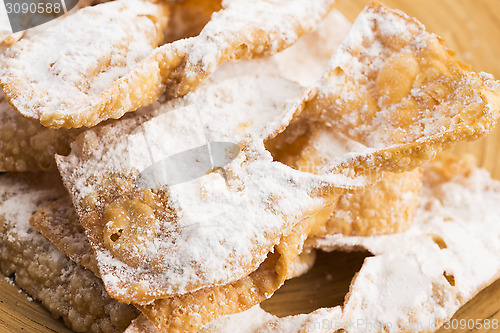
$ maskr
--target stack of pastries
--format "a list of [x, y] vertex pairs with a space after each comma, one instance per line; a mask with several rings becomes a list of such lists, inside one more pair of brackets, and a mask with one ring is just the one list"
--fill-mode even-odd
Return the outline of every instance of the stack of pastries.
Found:
[[[0, 81], [3, 91], [0, 103], [0, 270], [76, 332], [434, 332], [466, 302], [500, 276], [499, 183], [466, 156], [454, 156], [445, 152], [457, 142], [477, 140], [492, 131], [500, 115], [500, 83], [487, 73], [474, 73], [417, 20], [376, 2], [366, 7], [352, 25], [335, 9], [334, 0], [179, 0], [118, 0], [106, 2], [83, 2], [67, 15], [19, 34], [1, 36]], [[313, 266], [316, 251], [370, 251], [340, 307], [321, 308], [311, 313], [277, 318], [259, 306], [287, 281], [306, 272]]]

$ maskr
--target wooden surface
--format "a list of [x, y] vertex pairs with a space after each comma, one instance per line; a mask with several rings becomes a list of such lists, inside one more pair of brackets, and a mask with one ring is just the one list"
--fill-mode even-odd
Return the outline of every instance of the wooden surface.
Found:
[[62, 322], [53, 319], [50, 313], [43, 307], [39, 303], [31, 301], [27, 295], [22, 292], [17, 288], [6, 281], [4, 276], [0, 273], [0, 333], [16, 333], [20, 332], [33, 333], [46, 333], [50, 332], [65, 333], [72, 333]]
[[[459, 58], [472, 66], [475, 71], [487, 71], [500, 80], [500, 0], [385, 0], [382, 2], [391, 7], [400, 9], [417, 18], [426, 25], [427, 29], [445, 38], [447, 46], [456, 51]], [[319, 307], [338, 305], [342, 303], [352, 277], [360, 267], [366, 254], [320, 253], [316, 264], [312, 271], [302, 277], [288, 281], [281, 290], [263, 305], [266, 309], [278, 315], [283, 315], [309, 312]], [[19, 332], [69, 332], [60, 322], [55, 320], [37, 303], [27, 301], [26, 296], [0, 278], [0, 333]], [[454, 319], [496, 319], [500, 321], [500, 280], [484, 290], [457, 312]], [[454, 149], [458, 152], [470, 152], [477, 156], [479, 163], [491, 171], [495, 178], [500, 179], [500, 156], [497, 152], [500, 148], [500, 129], [497, 129], [488, 137], [478, 142], [463, 144]], [[338, 0], [337, 7], [352, 21], [370, 0]], [[442, 328], [438, 332], [496, 332], [500, 330], [489, 329], [466, 329], [446, 330]]]

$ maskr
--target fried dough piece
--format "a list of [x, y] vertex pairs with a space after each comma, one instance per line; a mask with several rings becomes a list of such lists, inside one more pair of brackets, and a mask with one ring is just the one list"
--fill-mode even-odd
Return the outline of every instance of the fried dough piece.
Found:
[[45, 128], [37, 122], [26, 119], [17, 113], [5, 99], [3, 92], [0, 92], [0, 171], [41, 171], [56, 170], [54, 155], [56, 154], [67, 155], [70, 151], [70, 144], [82, 131], [78, 129], [73, 129], [69, 130], [63, 129], [57, 130]]
[[313, 229], [319, 224], [323, 224], [330, 214], [338, 194], [334, 194], [328, 198], [332, 206], [324, 208], [308, 218], [295, 225], [291, 233], [282, 237], [279, 243], [257, 270], [235, 282], [219, 286], [213, 286], [183, 295], [157, 300], [147, 306], [136, 305], [160, 331], [196, 332], [204, 325], [222, 316], [245, 311], [267, 299], [289, 278], [294, 274], [294, 263], [298, 256], [302, 253], [304, 241]]
[[[422, 187], [421, 172], [419, 168], [414, 170], [400, 173], [383, 172], [377, 177], [376, 173], [371, 174], [378, 179], [374, 184], [358, 192], [347, 192], [342, 194], [328, 222], [312, 232], [310, 236], [319, 236], [338, 233], [355, 236], [367, 236], [400, 232], [408, 229], [413, 221], [413, 215], [419, 203], [420, 192]], [[308, 142], [301, 147], [302, 152], [295, 155], [294, 165], [300, 170], [313, 172], [317, 172], [328, 164], [349, 152], [361, 151], [366, 148], [361, 144], [335, 133], [330, 128], [316, 129], [316, 133], [308, 133]], [[347, 145], [347, 149], [339, 150], [339, 148]]]
[[333, 235], [308, 240], [308, 245], [327, 250], [367, 250], [373, 253], [373, 257], [366, 258], [360, 271], [353, 280], [343, 306], [319, 309], [310, 314], [279, 318], [268, 313], [257, 306], [245, 312], [221, 318], [206, 326], [200, 333], [233, 333], [236, 326], [241, 333], [288, 332], [330, 332], [343, 329], [346, 333], [383, 330], [389, 333], [405, 331], [433, 332], [450, 319], [457, 310], [480, 291], [500, 276], [500, 242], [499, 208], [496, 203], [500, 200], [500, 182], [491, 178], [487, 171], [473, 167], [469, 159], [459, 160], [449, 155], [424, 167], [424, 187], [415, 222], [408, 231], [399, 234], [364, 237]]
[[[166, 2], [158, 1], [157, 3], [139, 0], [118, 0], [84, 8], [49, 25], [45, 28], [26, 31], [20, 41], [5, 49], [2, 55], [1, 77], [0, 82], [9, 101], [23, 116], [38, 120], [44, 125], [54, 127], [80, 127], [84, 125], [93, 125], [101, 121], [99, 108], [111, 107], [108, 102], [104, 102], [103, 97], [113, 92], [107, 88], [115, 81], [129, 73], [132, 68], [150, 55], [163, 39], [162, 32], [167, 25], [168, 8]], [[97, 111], [88, 113], [88, 107], [94, 107]]]
[[108, 333], [121, 333], [138, 314], [134, 307], [121, 304], [108, 296], [101, 281], [91, 272], [75, 264], [40, 234], [29, 226], [28, 221], [33, 212], [39, 208], [67, 195], [57, 174], [41, 174], [24, 173], [20, 174], [0, 174], [0, 268], [3, 274], [12, 277], [16, 284], [35, 299], [40, 301], [56, 318], [62, 318], [67, 325], [77, 332]]
[[[132, 120], [85, 133], [77, 141], [69, 157], [58, 157], [58, 164], [88, 237], [97, 255], [100, 272], [109, 293], [122, 301], [144, 303], [160, 298], [182, 294], [213, 285], [225, 284], [243, 277], [256, 270], [279, 241], [293, 226], [319, 209], [330, 205], [329, 200], [316, 193], [327, 186], [354, 187], [363, 185], [364, 179], [351, 179], [341, 175], [328, 175], [320, 176], [299, 172], [279, 163], [274, 163], [264, 148], [263, 140], [281, 130], [293, 115], [294, 108], [287, 105], [302, 91], [297, 85], [279, 78], [259, 76], [228, 79], [220, 82], [209, 82], [192, 94], [161, 106], [155, 111], [157, 115], [148, 121]], [[152, 163], [147, 160], [161, 161], [170, 156], [204, 146], [208, 142], [231, 142], [240, 144], [241, 150], [229, 163], [202, 177], [174, 185], [159, 176], [149, 182], [146, 174]], [[183, 171], [187, 166], [178, 166]]]
[[[70, 200], [66, 197], [38, 210], [30, 219], [30, 224], [44, 235], [75, 262], [90, 268], [96, 267], [91, 247], [81, 228]], [[287, 251], [286, 259], [294, 261], [290, 264], [282, 262], [281, 275], [288, 279], [303, 274], [313, 265], [315, 256], [314, 250], [309, 249], [294, 258], [298, 252]], [[271, 274], [271, 265], [276, 265], [276, 260], [269, 259], [267, 263], [262, 265], [252, 277], [239, 281], [239, 286], [228, 285], [229, 290], [237, 288], [238, 296], [231, 292], [227, 292], [227, 300], [237, 305], [257, 283], [263, 279], [264, 272]], [[127, 331], [139, 330], [139, 333], [147, 327], [154, 332], [157, 328], [145, 316], [141, 316]], [[331, 212], [329, 209], [327, 214], [317, 214], [308, 220], [307, 225], [312, 226], [324, 222]], [[162, 312], [167, 308], [176, 311], [184, 306], [182, 298], [177, 298], [175, 302], [176, 307], [173, 309], [165, 305], [163, 301], [152, 306], [158, 308], [160, 303]], [[286, 241], [288, 247], [295, 243], [296, 251], [301, 250], [304, 239], [293, 241], [292, 236], [287, 236]], [[222, 298], [221, 292], [224, 288], [217, 287], [210, 290], [212, 297]], [[194, 293], [190, 298], [196, 298], [200, 295], [207, 294], [207, 291]], [[270, 284], [269, 293], [273, 293], [277, 287]], [[295, 235], [308, 235], [303, 229]], [[191, 320], [182, 320], [183, 326]], [[283, 244], [279, 251], [285, 253]], [[200, 327], [201, 323], [197, 323], [196, 327]], [[192, 305], [193, 301], [186, 303]], [[204, 297], [201, 301], [207, 301]], [[186, 329], [184, 326], [178, 329]], [[196, 331], [194, 326], [192, 331]]]
[[[48, 239], [73, 261], [82, 266], [90, 270], [99, 277], [99, 272], [94, 253], [81, 225], [78, 220], [78, 217], [70, 199], [68, 196], [38, 210], [30, 219], [30, 225]], [[309, 249], [300, 254], [294, 261], [291, 270], [289, 278], [297, 277], [306, 273], [314, 264], [316, 254], [313, 249]]]
[[372, 172], [378, 170], [401, 172], [412, 169], [433, 158], [439, 152], [456, 142], [464, 140], [474, 140], [488, 133], [495, 125], [499, 115], [500, 105], [500, 85], [487, 73], [475, 74], [467, 67], [453, 58], [453, 53], [445, 48], [439, 38], [426, 32], [422, 24], [401, 12], [389, 9], [375, 3], [364, 10], [357, 19], [345, 41], [332, 57], [328, 70], [319, 83], [305, 94], [304, 112], [311, 117], [352, 139], [362, 143], [373, 150], [369, 153], [353, 156], [339, 164], [356, 172]]
[[[328, 222], [311, 232], [311, 236], [317, 236], [338, 233], [345, 235], [352, 235], [365, 236], [398, 232], [406, 230], [411, 225], [413, 214], [417, 208], [421, 187], [421, 173], [418, 168], [413, 171], [398, 173], [373, 171], [370, 175], [376, 182], [360, 191], [351, 191], [342, 194]], [[298, 119], [280, 135], [267, 144], [275, 159], [294, 167], [302, 171], [317, 173], [328, 164], [339, 163], [344, 156], [368, 150], [366, 146], [339, 133], [335, 133], [331, 128], [320, 127], [307, 123], [308, 119]]]
[[[1, 81], [9, 100], [21, 114], [41, 121], [43, 125], [53, 127], [72, 127], [91, 126], [110, 118], [119, 118], [125, 113], [149, 104], [166, 91], [169, 97], [182, 96], [193, 90], [223, 62], [274, 54], [293, 44], [302, 34], [313, 29], [321, 19], [332, 8], [333, 0], [283, 0], [270, 2], [265, 0], [251, 1], [229, 0], [223, 3], [223, 9], [212, 16], [211, 20], [197, 37], [181, 40], [159, 47], [151, 53], [153, 45], [138, 46], [135, 40], [130, 46], [139, 49], [137, 60], [145, 59], [141, 63], [127, 61], [126, 65], [112, 71], [101, 64], [98, 72], [105, 70], [98, 78], [104, 78], [90, 85], [82, 84], [88, 82], [87, 75], [96, 73], [93, 67], [91, 73], [79, 71], [69, 57], [62, 56], [56, 64], [57, 73], [51, 65], [51, 59], [37, 58], [43, 60], [34, 71], [26, 72], [26, 61], [33, 61], [33, 54], [40, 52], [35, 46], [42, 43], [56, 49], [61, 48], [51, 44], [61, 42], [61, 37], [56, 38], [46, 32], [32, 38], [26, 37], [6, 51]], [[141, 21], [152, 19], [150, 26], [153, 32], [147, 33], [148, 38], [133, 38], [158, 42], [161, 25], [153, 23], [163, 22], [152, 13], [148, 16], [139, 16], [140, 27], [149, 26]], [[62, 21], [74, 25], [75, 18], [85, 18], [89, 10], [97, 11], [104, 6], [114, 6], [111, 4], [104, 4], [93, 7], [98, 9], [84, 9]], [[104, 41], [92, 41], [98, 45], [109, 42], [107, 34], [102, 37]], [[84, 36], [93, 35], [92, 31], [80, 28]], [[70, 78], [59, 74], [62, 70], [73, 73]], [[113, 22], [108, 29], [121, 27]], [[71, 41], [81, 44], [71, 33]], [[105, 52], [103, 56], [109, 56], [109, 50], [97, 48]], [[56, 30], [65, 30], [59, 25]], [[113, 13], [122, 17], [122, 13]], [[153, 5], [147, 4], [148, 10]], [[50, 90], [46, 85], [50, 82]], [[146, 32], [144, 27], [140, 32]], [[126, 27], [132, 26], [127, 22]]]
[[[330, 62], [332, 66], [306, 107], [306, 113], [319, 118], [348, 137], [374, 149], [371, 154], [355, 156], [344, 164], [357, 171], [374, 173], [378, 169], [397, 172], [411, 169], [422, 164], [455, 142], [463, 140], [474, 140], [488, 133], [495, 125], [499, 115], [499, 86], [489, 75], [471, 73], [466, 66], [453, 59], [453, 53], [444, 48], [438, 38], [425, 32], [422, 25], [404, 14], [376, 4], [366, 8], [356, 21], [344, 45], [340, 47]], [[316, 235], [325, 235], [340, 232], [344, 234], [365, 236], [396, 232], [406, 230], [412, 222], [412, 216], [417, 206], [421, 187], [419, 170], [410, 173], [396, 174], [385, 173], [377, 183], [361, 193], [347, 193], [342, 196], [329, 222]], [[320, 150], [328, 143], [312, 143], [308, 149], [317, 150], [320, 156], [326, 152]], [[349, 90], [353, 85], [358, 89], [354, 95]], [[403, 33], [399, 30], [403, 24], [407, 30]]]

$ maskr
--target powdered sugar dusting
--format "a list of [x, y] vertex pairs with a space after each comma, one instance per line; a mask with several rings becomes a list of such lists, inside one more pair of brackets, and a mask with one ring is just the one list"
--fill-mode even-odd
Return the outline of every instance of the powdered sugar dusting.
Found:
[[[349, 34], [330, 60], [328, 70], [317, 87], [318, 97], [317, 113], [334, 128], [372, 148], [381, 149], [389, 145], [437, 140], [438, 134], [453, 137], [450, 141], [462, 140], [450, 132], [456, 130], [465, 138], [470, 129], [482, 134], [490, 130], [498, 114], [499, 97], [493, 81], [485, 75], [478, 75], [465, 69], [442, 44], [438, 37], [425, 31], [422, 24], [403, 13], [376, 4], [366, 8], [355, 21]], [[468, 124], [463, 117], [477, 117], [476, 124]]]
[[285, 50], [270, 57], [259, 59], [255, 59], [248, 61], [240, 61], [236, 63], [227, 63], [221, 66], [221, 69], [215, 72], [212, 77], [215, 81], [223, 75], [231, 75], [254, 74], [256, 70], [260, 73], [265, 74], [274, 74], [296, 82], [305, 87], [311, 85], [321, 78], [324, 71], [331, 56], [348, 32], [351, 25], [347, 19], [338, 11], [332, 10], [330, 14], [324, 19], [320, 23], [316, 29], [304, 35], [294, 44]]
[[[218, 13], [214, 13], [212, 19], [216, 24], [208, 24], [197, 39], [197, 43], [201, 43], [189, 55], [190, 63], [197, 64], [203, 64], [209, 71], [213, 71], [220, 58], [216, 52], [211, 52], [212, 47], [216, 47], [221, 50], [227, 49], [236, 34], [240, 35], [247, 31], [247, 35], [238, 36], [252, 46], [260, 35], [255, 33], [256, 30], [269, 34], [266, 38], [274, 42], [266, 47], [262, 44], [262, 49], [256, 53], [273, 54], [283, 49], [285, 45], [290, 45], [297, 40], [299, 31], [308, 31], [317, 24], [327, 12], [334, 1], [330, 0], [318, 0], [314, 1], [300, 0], [254, 1], [250, 2], [243, 0], [223, 1], [224, 10]], [[302, 26], [302, 29], [297, 29], [297, 26]]]

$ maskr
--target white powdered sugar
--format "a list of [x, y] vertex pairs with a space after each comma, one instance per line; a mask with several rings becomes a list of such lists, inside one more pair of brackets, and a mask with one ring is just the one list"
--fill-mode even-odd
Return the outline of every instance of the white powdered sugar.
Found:
[[235, 76], [245, 74], [253, 74], [257, 71], [263, 74], [274, 74], [296, 82], [305, 87], [311, 85], [321, 78], [324, 71], [331, 56], [348, 32], [351, 25], [345, 17], [339, 11], [333, 10], [321, 21], [316, 30], [310, 32], [304, 35], [294, 44], [288, 48], [270, 57], [245, 61], [240, 61], [236, 63], [226, 63], [211, 76], [215, 81], [223, 75], [231, 75]]
[[[387, 56], [391, 50], [389, 50], [380, 37], [387, 38], [394, 36], [417, 43], [416, 41], [431, 35], [424, 31], [424, 27], [418, 22], [410, 18], [404, 13], [397, 11], [392, 11], [382, 8], [377, 8], [377, 11], [368, 7], [360, 14], [352, 25], [351, 30], [340, 46], [329, 61], [329, 71], [338, 67], [342, 68], [348, 74], [353, 76], [355, 80], [363, 80], [368, 73], [379, 71], [388, 59]], [[362, 56], [352, 56], [356, 52], [362, 52]], [[417, 36], [422, 33], [425, 36]]]
[[[476, 170], [468, 177], [458, 176], [451, 181], [438, 186], [426, 185], [422, 194], [420, 206], [415, 217], [415, 223], [407, 232], [391, 235], [372, 237], [343, 237], [335, 235], [312, 241], [314, 245], [325, 249], [362, 247], [376, 255], [372, 258], [368, 258], [353, 283], [349, 299], [344, 307], [345, 320], [358, 320], [379, 325], [392, 324], [393, 329], [389, 332], [399, 332], [396, 324], [410, 325], [410, 331], [417, 331], [418, 327], [432, 330], [436, 329], [452, 316], [455, 311], [481, 289], [500, 275], [500, 228], [498, 222], [500, 212], [496, 203], [500, 198], [500, 183], [491, 179], [486, 170]], [[365, 329], [366, 333], [377, 330]]]
[[[360, 15], [346, 38], [329, 61], [327, 71], [317, 85], [308, 90], [314, 97], [308, 114], [347, 136], [374, 150], [344, 156], [343, 164], [362, 163], [366, 165], [377, 164], [376, 160], [390, 159], [394, 169], [402, 170], [407, 160], [417, 166], [424, 161], [415, 162], [409, 153], [421, 149], [416, 145], [427, 145], [434, 154], [444, 149], [448, 142], [455, 142], [482, 136], [492, 129], [498, 116], [497, 84], [485, 75], [477, 75], [465, 69], [453, 59], [450, 53], [436, 36], [426, 32], [422, 24], [401, 12], [389, 10], [381, 5], [368, 6]], [[406, 160], [396, 160], [396, 152], [408, 156]], [[430, 64], [426, 62], [428, 57], [436, 57]], [[469, 122], [463, 119], [475, 119]]]
[[250, 1], [242, 0], [223, 1], [224, 10], [213, 14], [212, 20], [216, 24], [208, 24], [197, 39], [197, 45], [189, 55], [189, 62], [195, 64], [201, 64], [210, 71], [213, 71], [218, 64], [220, 58], [218, 54], [211, 51], [214, 47], [222, 51], [228, 49], [237, 34], [237, 38], [251, 45], [259, 45], [255, 41], [262, 38], [261, 34], [256, 34], [255, 30], [268, 34], [265, 38], [273, 42], [264, 49], [265, 45], [255, 53], [273, 54], [283, 49], [285, 45], [290, 45], [299, 38], [297, 26], [302, 26], [301, 30], [308, 31], [316, 25], [328, 11], [329, 7], [333, 4], [334, 0], [317, 0], [313, 1], [305, 0]]

